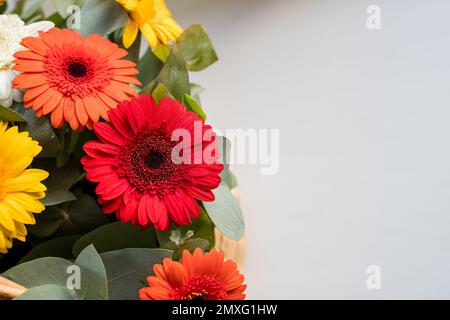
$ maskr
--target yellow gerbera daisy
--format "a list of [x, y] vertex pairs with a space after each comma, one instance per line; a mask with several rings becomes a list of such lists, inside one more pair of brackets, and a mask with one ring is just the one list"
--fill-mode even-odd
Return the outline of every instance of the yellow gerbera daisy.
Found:
[[177, 37], [181, 34], [183, 30], [173, 18], [164, 1], [165, 0], [115, 0], [119, 3], [129, 12], [130, 21], [128, 25], [125, 27], [122, 40], [125, 48], [129, 48], [134, 42], [140, 30], [147, 40], [151, 48], [155, 48], [160, 43], [168, 44], [171, 40], [175, 41]]
[[8, 249], [12, 247], [12, 240], [17, 239], [24, 242], [27, 231], [24, 224], [35, 224], [35, 219], [32, 213], [41, 213], [44, 209], [44, 205], [38, 200], [45, 197], [46, 187], [40, 182], [48, 177], [47, 171], [37, 169], [27, 169], [32, 162], [34, 157], [43, 149], [37, 143], [28, 136], [28, 132], [23, 132], [19, 133], [17, 125], [8, 129], [6, 123], [0, 121], [0, 253], [6, 253]]

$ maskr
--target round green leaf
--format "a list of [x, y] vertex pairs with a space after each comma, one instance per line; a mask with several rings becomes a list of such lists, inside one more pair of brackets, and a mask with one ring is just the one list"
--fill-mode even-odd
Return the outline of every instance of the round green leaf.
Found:
[[85, 37], [94, 33], [105, 36], [127, 25], [129, 21], [128, 15], [123, 7], [118, 2], [110, 0], [86, 0], [81, 10], [81, 23], [80, 21], [81, 28], [80, 33]]
[[218, 60], [217, 55], [209, 38], [203, 26], [198, 24], [196, 24], [191, 26], [183, 32], [177, 40], [177, 43], [187, 63], [188, 69], [194, 71], [200, 71], [206, 68]]
[[27, 290], [26, 292], [19, 296], [13, 300], [74, 300], [75, 298], [70, 292], [70, 291], [63, 287], [51, 284], [39, 286]]
[[72, 248], [74, 243], [81, 237], [77, 235], [75, 236], [67, 236], [61, 237], [44, 242], [36, 246], [27, 254], [19, 261], [19, 264], [43, 257], [58, 257], [66, 259], [73, 259]]
[[99, 253], [128, 248], [153, 248], [157, 247], [156, 235], [153, 228], [150, 228], [144, 231], [138, 227], [130, 224], [121, 222], [115, 222], [103, 226], [94, 230], [80, 238], [74, 245], [73, 250], [74, 256], [76, 256], [85, 248], [91, 244], [93, 244]]
[[44, 257], [20, 264], [8, 270], [2, 274], [2, 276], [15, 282], [27, 288], [31, 288], [42, 285], [51, 284], [63, 287], [66, 287], [68, 274], [66, 273], [69, 266], [73, 265], [73, 263], [65, 259], [54, 257]]
[[85, 300], [108, 300], [108, 287], [105, 267], [104, 266], [101, 257], [95, 249], [93, 245], [90, 245], [82, 251], [74, 263], [79, 266], [81, 270], [81, 288], [76, 290], [78, 298]]
[[164, 258], [171, 256], [172, 252], [168, 250], [158, 249], [129, 248], [100, 254], [105, 266], [108, 280], [109, 296], [110, 300], [137, 300], [139, 289], [147, 285], [146, 280], [147, 277], [153, 275], [153, 265], [162, 262]]
[[221, 184], [219, 187], [212, 191], [215, 196], [215, 200], [212, 202], [203, 202], [206, 211], [218, 229], [226, 236], [236, 241], [242, 238], [244, 231], [244, 221], [241, 209], [236, 199], [225, 184]]

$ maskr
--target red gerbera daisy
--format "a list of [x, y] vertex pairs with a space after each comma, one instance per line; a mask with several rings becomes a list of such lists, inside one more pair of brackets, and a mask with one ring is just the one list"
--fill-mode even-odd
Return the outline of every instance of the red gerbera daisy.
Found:
[[26, 37], [21, 44], [29, 50], [20, 51], [15, 54], [15, 70], [23, 72], [14, 79], [13, 83], [16, 88], [28, 89], [25, 94], [24, 99], [26, 108], [32, 107], [38, 117], [51, 113], [51, 123], [56, 128], [61, 127], [64, 122], [68, 122], [73, 130], [80, 130], [86, 126], [90, 128], [101, 118], [108, 120], [107, 111], [123, 101], [138, 94], [129, 84], [141, 85], [135, 76], [138, 72], [133, 62], [121, 59], [127, 55], [127, 51], [106, 39], [94, 34], [84, 38], [72, 30], [53, 28], [46, 32], [39, 32], [39, 37]]
[[[191, 223], [191, 217], [198, 218], [200, 214], [199, 204], [195, 200], [214, 201], [214, 196], [211, 190], [216, 188], [220, 183], [219, 173], [223, 170], [223, 165], [218, 162], [219, 155], [214, 144], [215, 136], [210, 126], [205, 125], [203, 121], [195, 114], [186, 110], [184, 106], [175, 100], [164, 97], [157, 106], [151, 95], [141, 95], [128, 102], [124, 102], [108, 113], [111, 123], [96, 123], [93, 130], [100, 140], [87, 142], [83, 147], [87, 155], [82, 160], [89, 181], [100, 183], [95, 190], [106, 214], [116, 212], [118, 220], [130, 221], [143, 227], [153, 224], [157, 229], [164, 230], [168, 229], [172, 220], [177, 225], [186, 225]], [[181, 146], [180, 156], [190, 155], [192, 161], [173, 161], [173, 151]], [[172, 140], [172, 135], [182, 130], [186, 133], [181, 142]], [[200, 134], [201, 143], [195, 143], [196, 134]], [[209, 134], [210, 140], [202, 139]]]
[[214, 248], [210, 253], [203, 254], [201, 249], [197, 248], [193, 255], [186, 249], [183, 253], [181, 262], [175, 262], [167, 258], [160, 264], [154, 265], [154, 275], [147, 278], [148, 283], [150, 287], [141, 288], [139, 294], [141, 300], [243, 300], [245, 296], [244, 292], [247, 286], [243, 284], [244, 276], [240, 274], [235, 263], [230, 260], [224, 262], [224, 256], [223, 252], [218, 253]]

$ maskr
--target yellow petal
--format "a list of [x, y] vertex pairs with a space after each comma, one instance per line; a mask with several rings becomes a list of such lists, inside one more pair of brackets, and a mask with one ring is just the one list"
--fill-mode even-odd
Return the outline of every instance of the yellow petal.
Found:
[[2, 203], [0, 203], [0, 225], [10, 232], [15, 232], [15, 227], [14, 222], [11, 216], [10, 212], [8, 212], [7, 207]]
[[48, 177], [48, 173], [46, 171], [38, 169], [27, 169], [17, 176], [9, 179], [4, 182], [2, 186], [9, 193], [24, 191], [35, 186], [40, 184], [40, 182]]
[[156, 47], [159, 43], [158, 39], [155, 34], [150, 24], [149, 25], [148, 23], [141, 26], [140, 27], [142, 33], [148, 42], [149, 44], [152, 49]]
[[125, 27], [123, 35], [123, 39], [122, 39], [124, 47], [127, 48], [131, 47], [131, 46], [134, 42], [135, 41], [139, 31], [139, 29], [138, 24], [131, 20], [129, 24]]

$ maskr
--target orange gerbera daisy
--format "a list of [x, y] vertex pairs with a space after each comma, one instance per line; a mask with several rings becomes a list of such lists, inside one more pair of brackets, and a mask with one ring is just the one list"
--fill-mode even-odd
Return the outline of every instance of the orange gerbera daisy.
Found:
[[129, 84], [141, 85], [135, 76], [138, 72], [135, 63], [121, 59], [127, 55], [127, 51], [96, 34], [84, 38], [74, 31], [66, 29], [53, 28], [46, 32], [39, 32], [39, 37], [26, 37], [21, 44], [29, 50], [20, 51], [15, 54], [15, 70], [23, 72], [14, 79], [13, 83], [16, 88], [27, 89], [24, 98], [26, 108], [32, 107], [38, 117], [49, 114], [53, 127], [58, 128], [65, 122], [69, 123], [73, 130], [81, 130], [86, 126], [90, 129], [101, 118], [109, 121], [107, 113], [109, 109], [114, 108], [121, 102], [138, 94]]
[[223, 252], [217, 252], [214, 248], [211, 252], [204, 254], [201, 249], [197, 248], [193, 255], [185, 249], [182, 256], [182, 262], [175, 262], [168, 258], [164, 259], [163, 264], [156, 264], [154, 267], [155, 276], [151, 276], [147, 279], [150, 287], [142, 288], [139, 293], [141, 300], [243, 300], [245, 296], [244, 292], [247, 286], [243, 284], [244, 276], [240, 274], [235, 263], [230, 260], [224, 261], [224, 256]]

